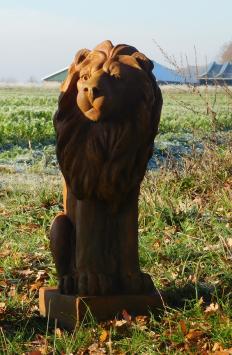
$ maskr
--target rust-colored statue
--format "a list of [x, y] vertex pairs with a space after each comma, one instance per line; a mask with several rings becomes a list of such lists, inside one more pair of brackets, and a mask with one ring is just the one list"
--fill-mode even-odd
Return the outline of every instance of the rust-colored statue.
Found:
[[122, 44], [114, 47], [110, 41], [105, 41], [92, 51], [85, 49], [79, 51], [69, 69], [67, 78], [62, 85], [58, 108], [54, 120], [57, 137], [57, 157], [65, 181], [64, 196], [64, 212], [56, 217], [51, 227], [50, 244], [58, 274], [60, 291], [65, 294], [92, 295], [125, 294], [144, 294], [152, 292], [154, 288], [151, 277], [140, 271], [138, 253], [138, 200], [140, 185], [146, 170], [147, 163], [153, 152], [153, 143], [158, 127], [162, 105], [161, 92], [152, 73], [153, 65], [151, 61], [134, 47]]

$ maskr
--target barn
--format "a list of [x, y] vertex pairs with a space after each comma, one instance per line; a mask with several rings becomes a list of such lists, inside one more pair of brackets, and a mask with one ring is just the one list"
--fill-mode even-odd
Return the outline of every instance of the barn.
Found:
[[65, 67], [67, 68], [62, 69], [51, 74], [41, 79], [42, 81], [47, 82], [58, 82], [56, 83], [62, 82], [64, 81], [67, 75], [68, 69], [68, 67]]
[[220, 63], [213, 62], [203, 74], [199, 76], [199, 80], [200, 84], [207, 84], [232, 85], [232, 62], [227, 62], [223, 64], [218, 64]]

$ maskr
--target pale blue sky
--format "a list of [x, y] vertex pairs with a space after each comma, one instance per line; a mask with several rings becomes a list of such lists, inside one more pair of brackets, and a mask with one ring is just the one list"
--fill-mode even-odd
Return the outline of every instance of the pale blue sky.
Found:
[[20, 81], [27, 80], [31, 75], [39, 79], [70, 64], [76, 51], [84, 47], [91, 49], [100, 42], [109, 38], [114, 44], [125, 43], [133, 45], [152, 59], [166, 65], [165, 59], [153, 42], [153, 38], [171, 55], [175, 56], [177, 60], [187, 55], [189, 62], [194, 64], [194, 45], [196, 45], [198, 62], [204, 64], [217, 58], [224, 43], [232, 40], [232, 26], [231, 22], [232, 6], [232, 0], [124, 0], [82, 0], [0, 0], [0, 78], [14, 78]]

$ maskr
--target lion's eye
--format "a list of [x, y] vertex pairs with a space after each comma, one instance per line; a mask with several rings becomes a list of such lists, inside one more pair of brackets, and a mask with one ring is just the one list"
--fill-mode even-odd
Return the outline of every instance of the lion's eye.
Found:
[[87, 74], [83, 74], [81, 77], [81, 79], [85, 81], [89, 79], [89, 75]]

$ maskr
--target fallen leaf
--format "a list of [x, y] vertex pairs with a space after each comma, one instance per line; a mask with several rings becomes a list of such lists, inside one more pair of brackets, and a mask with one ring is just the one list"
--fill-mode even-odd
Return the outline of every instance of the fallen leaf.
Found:
[[4, 302], [0, 302], [0, 314], [3, 314], [5, 312], [6, 308], [6, 303]]
[[101, 333], [100, 337], [99, 338], [100, 342], [105, 342], [107, 340], [108, 336], [108, 332], [105, 330], [104, 329]]
[[135, 318], [136, 324], [138, 324], [140, 326], [146, 326], [149, 322], [149, 317], [147, 316], [143, 316], [139, 315], [141, 316], [136, 316]]
[[212, 349], [212, 352], [214, 352], [220, 349], [220, 343], [216, 342], [215, 342]]
[[[36, 334], [35, 340], [31, 341], [31, 345], [32, 343], [37, 349], [34, 351], [39, 351], [38, 355], [40, 354], [44, 355], [48, 353], [47, 350], [47, 341], [46, 337], [40, 334]], [[37, 355], [36, 353], [35, 355]]]
[[181, 330], [184, 336], [185, 335], [188, 333], [188, 332], [186, 324], [184, 320], [180, 320], [179, 322], [181, 329]]
[[55, 331], [55, 333], [56, 337], [60, 339], [61, 337], [62, 339], [62, 332], [60, 328], [56, 328]]
[[197, 281], [196, 275], [189, 275], [188, 280], [193, 283], [196, 283]]
[[125, 310], [123, 310], [122, 312], [123, 320], [124, 318], [127, 322], [131, 322], [131, 315]]
[[205, 332], [201, 330], [190, 329], [187, 335], [185, 336], [186, 340], [194, 341], [195, 340], [199, 339], [201, 337], [205, 334]]
[[29, 290], [30, 292], [35, 291], [37, 291], [43, 284], [43, 282], [41, 281], [39, 281], [35, 283], [30, 285], [30, 289]]
[[208, 315], [210, 315], [218, 312], [219, 308], [219, 305], [217, 303], [213, 304], [215, 303], [211, 303], [205, 310], [204, 312]]
[[39, 311], [39, 307], [37, 305], [33, 305], [30, 309], [31, 312], [38, 312]]
[[4, 250], [6, 251], [2, 251], [0, 254], [0, 258], [3, 258], [8, 256], [12, 254], [13, 253], [9, 250]]
[[10, 289], [9, 293], [8, 291], [8, 296], [10, 297], [14, 297], [16, 294], [16, 290], [15, 286], [11, 286]]
[[120, 327], [124, 326], [127, 322], [126, 320], [116, 320], [114, 325], [116, 326], [114, 327]]
[[0, 283], [0, 287], [4, 288], [7, 287], [7, 282], [3, 280], [1, 280]]
[[129, 330], [130, 322], [129, 324], [126, 320], [122, 319], [124, 320], [116, 320], [114, 324], [115, 328], [116, 326], [117, 332], [118, 333], [122, 335], [125, 336], [128, 334]]
[[228, 238], [226, 241], [227, 244], [229, 248], [232, 248], [232, 238]]
[[17, 273], [20, 275], [24, 276], [28, 276], [34, 273], [33, 272], [33, 271], [29, 269], [24, 269], [26, 270], [17, 270]]
[[48, 275], [46, 271], [44, 270], [39, 270], [36, 276], [36, 282], [40, 281], [44, 281], [47, 277]]
[[89, 354], [94, 355], [101, 355], [106, 353], [106, 350], [102, 348], [99, 348], [99, 347], [98, 343], [96, 343], [92, 344], [92, 345], [88, 347]]
[[228, 349], [225, 349], [217, 351], [211, 354], [216, 355], [231, 355], [232, 353], [232, 348]]
[[154, 243], [153, 246], [154, 249], [159, 249], [160, 247], [160, 242], [158, 241]]

